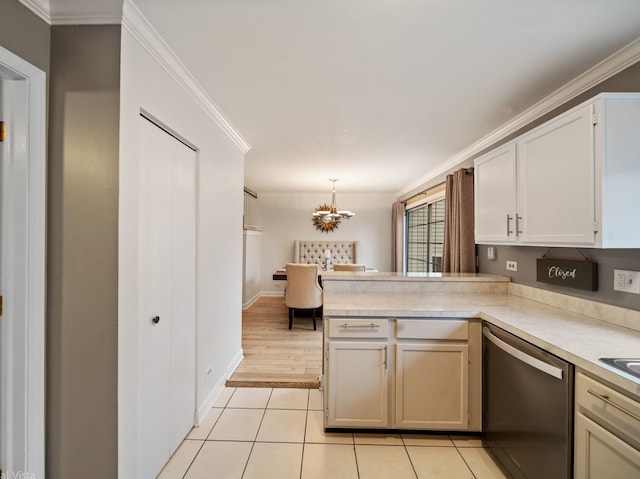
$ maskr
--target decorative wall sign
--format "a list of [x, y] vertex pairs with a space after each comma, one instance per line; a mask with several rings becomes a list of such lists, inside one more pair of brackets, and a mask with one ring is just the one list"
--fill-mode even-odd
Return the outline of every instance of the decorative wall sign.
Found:
[[537, 281], [551, 284], [560, 285], [572, 288], [593, 291], [597, 291], [597, 263], [586, 261], [574, 260], [548, 259], [542, 258], [536, 260], [537, 264]]

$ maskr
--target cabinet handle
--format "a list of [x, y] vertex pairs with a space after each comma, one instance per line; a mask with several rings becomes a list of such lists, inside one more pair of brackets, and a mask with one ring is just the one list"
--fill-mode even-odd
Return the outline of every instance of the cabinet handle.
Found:
[[522, 230], [520, 228], [520, 222], [523, 218], [519, 215], [516, 213], [515, 219], [516, 227], [516, 237], [518, 237], [522, 232]]
[[370, 328], [372, 329], [377, 328], [381, 327], [379, 326], [381, 325], [372, 323], [368, 325], [351, 325], [347, 323], [344, 323], [344, 324], [340, 326], [345, 329], [362, 328]]
[[160, 320], [160, 317], [158, 316], [154, 316], [152, 319], [152, 323], [154, 324], [158, 324]]
[[640, 422], [640, 416], [618, 404], [611, 400], [608, 395], [604, 394], [600, 394], [590, 389], [586, 390], [592, 395], [615, 408], [631, 417], [636, 420]]
[[386, 372], [387, 368], [387, 345], [385, 345], [381, 350], [383, 353], [383, 362], [385, 370]]
[[513, 218], [507, 212], [507, 237], [509, 237], [512, 232], [513, 234], [513, 232], [510, 228], [510, 222]]

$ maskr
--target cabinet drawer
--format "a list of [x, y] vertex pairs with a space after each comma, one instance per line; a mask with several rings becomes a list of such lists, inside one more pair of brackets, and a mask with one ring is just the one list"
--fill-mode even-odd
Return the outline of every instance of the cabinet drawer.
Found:
[[640, 443], [640, 403], [579, 372], [576, 376], [576, 402], [578, 410], [591, 417], [599, 423], [613, 428], [635, 441], [636, 448]]
[[396, 338], [401, 339], [428, 339], [451, 340], [468, 340], [468, 321], [455, 319], [417, 319], [415, 320], [397, 320]]
[[329, 318], [329, 338], [388, 338], [389, 332], [389, 319], [343, 318]]

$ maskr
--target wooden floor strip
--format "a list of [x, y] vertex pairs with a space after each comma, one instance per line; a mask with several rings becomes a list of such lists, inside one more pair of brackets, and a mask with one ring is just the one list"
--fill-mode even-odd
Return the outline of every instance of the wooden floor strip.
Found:
[[317, 320], [317, 331], [313, 330], [311, 318], [295, 318], [292, 331], [288, 329], [288, 310], [282, 297], [262, 297], [243, 312], [242, 327], [242, 342], [244, 358], [226, 383], [227, 387], [285, 387], [319, 389], [322, 360], [322, 320]]

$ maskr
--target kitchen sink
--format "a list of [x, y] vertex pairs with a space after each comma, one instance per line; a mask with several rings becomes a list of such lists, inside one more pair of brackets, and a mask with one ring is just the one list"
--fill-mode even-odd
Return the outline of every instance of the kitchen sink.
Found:
[[612, 366], [622, 371], [632, 375], [640, 379], [640, 358], [627, 359], [629, 358], [600, 358], [600, 361]]

